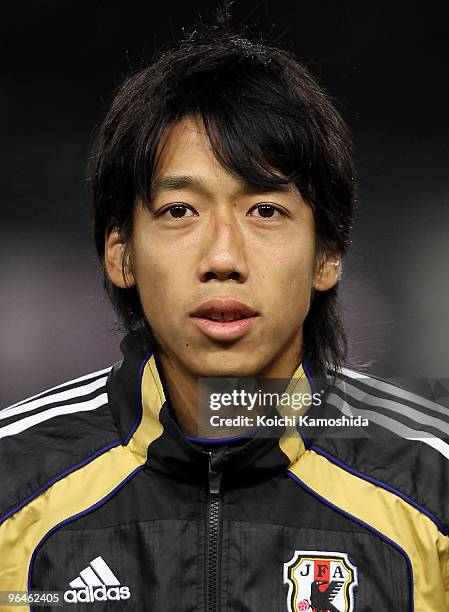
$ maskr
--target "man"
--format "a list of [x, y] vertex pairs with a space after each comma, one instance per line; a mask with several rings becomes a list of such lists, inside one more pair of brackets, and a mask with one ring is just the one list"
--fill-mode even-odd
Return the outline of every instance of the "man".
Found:
[[[31, 591], [45, 609], [114, 610], [298, 611], [441, 611], [449, 609], [448, 467], [447, 418], [441, 408], [393, 386], [344, 370], [345, 337], [338, 313], [337, 290], [342, 258], [348, 246], [355, 196], [350, 137], [342, 119], [309, 74], [290, 54], [228, 34], [212, 32], [209, 36], [193, 36], [122, 85], [100, 130], [90, 162], [96, 245], [105, 271], [105, 285], [128, 333], [122, 344], [124, 360], [115, 366], [56, 387], [1, 412], [0, 591]], [[285, 381], [289, 398], [301, 383], [301, 415], [322, 419], [319, 427], [280, 425], [254, 427], [254, 422], [240, 421], [233, 436], [220, 426], [214, 435], [204, 435], [200, 391], [210, 392], [215, 381]], [[361, 421], [339, 436], [332, 424], [341, 416], [369, 419], [368, 435]], [[278, 405], [269, 418], [284, 413]]]

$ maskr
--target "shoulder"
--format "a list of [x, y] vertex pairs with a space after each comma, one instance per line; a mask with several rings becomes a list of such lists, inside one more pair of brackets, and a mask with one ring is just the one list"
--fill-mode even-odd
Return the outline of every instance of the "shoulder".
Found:
[[349, 369], [345, 369], [329, 379], [326, 396], [326, 407], [335, 415], [351, 418], [360, 417], [369, 421], [368, 428], [359, 427], [349, 428], [350, 436], [322, 436], [314, 441], [317, 450], [352, 473], [383, 487], [398, 495], [429, 516], [442, 532], [449, 533], [449, 411], [446, 407], [406, 389], [392, 382]]
[[0, 411], [0, 480], [2, 484], [0, 495], [0, 523], [59, 479], [89, 460], [103, 448], [118, 438], [119, 434], [111, 413], [108, 396], [108, 381], [112, 366], [59, 385], [4, 409]]

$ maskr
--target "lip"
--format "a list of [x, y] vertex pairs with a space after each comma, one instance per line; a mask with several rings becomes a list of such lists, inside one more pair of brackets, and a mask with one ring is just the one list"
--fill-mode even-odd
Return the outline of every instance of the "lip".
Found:
[[227, 322], [219, 322], [200, 317], [194, 317], [193, 319], [203, 333], [212, 339], [222, 341], [234, 341], [243, 337], [254, 324], [257, 318], [258, 317], [254, 316]]
[[[213, 298], [203, 303], [193, 311], [190, 315], [195, 323], [204, 334], [212, 339], [220, 341], [234, 341], [241, 338], [253, 327], [258, 316], [258, 312], [248, 305], [240, 301], [233, 298]], [[217, 313], [235, 314], [238, 318], [232, 321], [223, 322], [211, 320], [209, 317]]]

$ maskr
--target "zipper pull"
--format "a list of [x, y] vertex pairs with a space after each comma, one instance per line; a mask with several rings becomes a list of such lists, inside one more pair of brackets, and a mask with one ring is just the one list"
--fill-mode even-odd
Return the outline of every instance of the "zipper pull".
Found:
[[226, 448], [222, 448], [217, 451], [213, 452], [208, 450], [209, 460], [208, 469], [208, 473], [209, 493], [215, 495], [219, 494], [220, 490], [222, 475], [222, 471], [225, 463], [228, 459], [226, 452]]

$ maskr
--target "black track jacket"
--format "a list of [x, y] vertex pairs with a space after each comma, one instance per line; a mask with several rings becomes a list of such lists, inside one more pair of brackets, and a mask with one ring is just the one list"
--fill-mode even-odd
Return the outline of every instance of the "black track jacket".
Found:
[[[52, 592], [57, 594], [17, 609], [0, 603], [0, 610], [176, 612], [349, 612], [447, 612], [449, 608], [449, 419], [443, 408], [378, 379], [357, 376], [346, 369], [334, 382], [314, 372], [308, 381], [327, 381], [325, 404], [320, 408], [329, 416], [362, 415], [370, 419], [370, 436], [338, 439], [318, 434], [311, 437], [301, 431], [287, 437], [281, 430], [276, 438], [258, 438], [212, 446], [184, 437], [169, 407], [154, 356], [146, 354], [130, 336], [122, 344], [124, 360], [113, 367], [56, 387], [0, 412], [0, 592], [4, 602], [9, 591]], [[305, 374], [300, 366], [295, 376]]]

